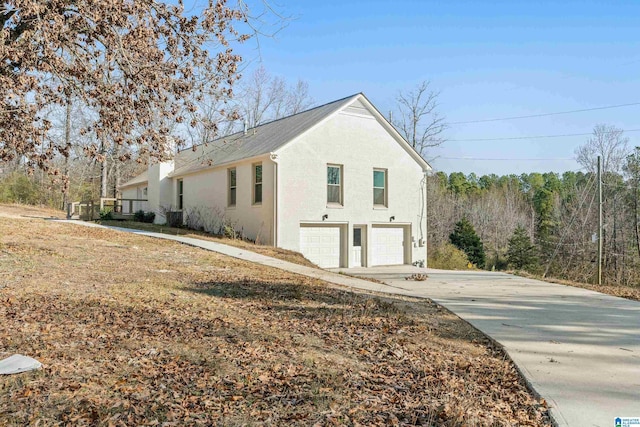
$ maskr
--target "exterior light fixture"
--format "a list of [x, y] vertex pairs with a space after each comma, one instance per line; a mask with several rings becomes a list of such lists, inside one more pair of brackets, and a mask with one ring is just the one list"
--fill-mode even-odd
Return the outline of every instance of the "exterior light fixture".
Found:
[[390, 218], [390, 222], [394, 221], [395, 220], [395, 216], [391, 216]]
[[323, 221], [327, 219], [328, 219], [328, 214], [324, 214], [322, 217], [322, 219]]

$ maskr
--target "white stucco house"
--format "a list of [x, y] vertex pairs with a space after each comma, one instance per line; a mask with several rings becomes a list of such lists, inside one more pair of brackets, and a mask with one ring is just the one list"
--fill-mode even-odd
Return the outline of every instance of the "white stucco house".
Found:
[[425, 176], [430, 167], [363, 94], [357, 94], [288, 117], [277, 120], [177, 153], [173, 161], [150, 166], [148, 171], [121, 186], [122, 198], [148, 199], [139, 205], [156, 212], [156, 222], [165, 222], [164, 211], [182, 211], [184, 216], [196, 210], [222, 215], [246, 236], [261, 243], [301, 252], [314, 263], [324, 268], [404, 264], [426, 259], [426, 193]]

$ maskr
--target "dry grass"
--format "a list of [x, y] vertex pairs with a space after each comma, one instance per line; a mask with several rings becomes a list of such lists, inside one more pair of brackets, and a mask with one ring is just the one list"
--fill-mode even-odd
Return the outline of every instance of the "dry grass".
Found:
[[66, 213], [61, 210], [52, 209], [47, 207], [42, 207], [17, 204], [0, 204], [0, 216], [10, 218], [47, 218], [62, 219], [66, 218]]
[[511, 273], [529, 278], [546, 281], [548, 282], [587, 289], [606, 294], [632, 300], [640, 301], [640, 286], [611, 285], [607, 284], [601, 285], [585, 283], [548, 277], [544, 278], [522, 271], [509, 272]]
[[130, 221], [100, 221], [103, 225], [137, 229], [173, 235], [178, 235], [193, 238], [212, 241], [229, 245], [256, 252], [263, 255], [306, 266], [313, 267], [318, 267], [307, 259], [300, 253], [280, 248], [252, 243], [239, 239], [233, 239], [217, 236], [204, 232], [180, 228], [164, 226], [153, 224]]
[[435, 425], [440, 426], [507, 425], [533, 426], [548, 425], [546, 407], [529, 394], [511, 363], [476, 330], [430, 301], [371, 297], [328, 287], [325, 283], [175, 243], [113, 231], [33, 219], [0, 219], [0, 357], [20, 353], [37, 358], [46, 366], [39, 371], [0, 378], [0, 425], [37, 425]]

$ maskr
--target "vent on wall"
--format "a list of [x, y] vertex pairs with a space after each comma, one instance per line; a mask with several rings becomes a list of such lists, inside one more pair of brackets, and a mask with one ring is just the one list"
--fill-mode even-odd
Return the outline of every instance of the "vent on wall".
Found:
[[374, 118], [373, 117], [367, 108], [364, 106], [360, 100], [357, 100], [349, 106], [343, 110], [345, 113], [355, 115]]

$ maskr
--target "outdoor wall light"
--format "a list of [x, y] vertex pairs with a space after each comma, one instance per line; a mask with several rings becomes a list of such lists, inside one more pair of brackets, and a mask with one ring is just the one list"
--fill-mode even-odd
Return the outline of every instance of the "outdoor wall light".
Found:
[[323, 221], [327, 219], [328, 219], [328, 214], [324, 214], [322, 217], [322, 219]]
[[390, 222], [394, 221], [395, 220], [395, 216], [391, 216], [390, 218]]

